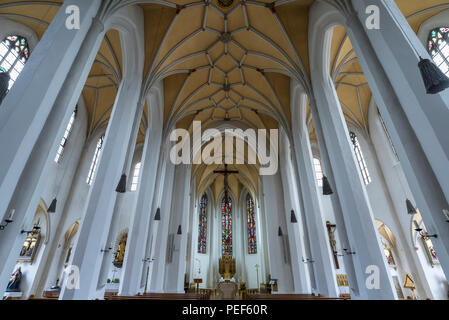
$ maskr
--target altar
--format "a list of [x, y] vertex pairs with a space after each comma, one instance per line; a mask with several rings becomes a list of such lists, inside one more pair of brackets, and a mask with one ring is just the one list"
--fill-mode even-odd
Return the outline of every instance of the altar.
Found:
[[236, 282], [235, 281], [227, 280], [223, 280], [225, 281], [220, 281], [217, 286], [218, 298], [220, 299], [229, 300], [233, 300], [238, 298], [237, 294], [238, 290], [238, 286]]
[[219, 260], [219, 271], [221, 278], [218, 283], [217, 288], [218, 295], [219, 299], [223, 299], [228, 300], [236, 299], [236, 295], [239, 288], [237, 283], [234, 278], [233, 278], [236, 272], [236, 262], [232, 255], [223, 255]]

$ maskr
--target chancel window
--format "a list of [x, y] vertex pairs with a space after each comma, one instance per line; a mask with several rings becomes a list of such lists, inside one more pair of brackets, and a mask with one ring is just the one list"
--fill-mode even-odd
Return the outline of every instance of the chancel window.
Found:
[[207, 244], [207, 211], [208, 199], [206, 194], [205, 194], [201, 197], [200, 204], [199, 218], [198, 229], [198, 250], [197, 252], [202, 254], [206, 254]]
[[12, 87], [18, 76], [24, 67], [25, 64], [29, 57], [30, 52], [26, 38], [17, 35], [13, 35], [5, 38], [0, 44], [0, 72], [5, 72], [10, 74], [10, 80], [8, 90]]
[[323, 174], [321, 164], [319, 159], [315, 158], [313, 160], [315, 171], [318, 187], [322, 187]]
[[221, 206], [222, 214], [222, 255], [232, 255], [232, 200], [226, 193], [222, 200], [222, 208]]
[[435, 63], [445, 74], [449, 76], [449, 27], [441, 27], [432, 30], [429, 35], [428, 44], [428, 51]]
[[248, 253], [251, 254], [257, 254], [256, 228], [255, 214], [254, 207], [254, 202], [250, 194], [248, 194], [246, 200], [247, 210], [247, 214], [248, 236]]
[[88, 175], [86, 180], [87, 184], [91, 185], [98, 163], [103, 144], [104, 138], [104, 136], [103, 136], [101, 137], [100, 137], [97, 143], [93, 159], [92, 160]]
[[58, 148], [57, 153], [54, 160], [58, 164], [60, 160], [64, 151], [67, 141], [72, 130], [74, 122], [76, 117], [77, 111], [77, 107], [76, 107], [72, 114], [63, 136], [63, 137]]
[[131, 191], [136, 191], [137, 189], [137, 185], [138, 183], [141, 166], [141, 162], [140, 162], [135, 165], [132, 181], [131, 186]]
[[371, 178], [362, 152], [356, 135], [354, 132], [350, 132], [350, 137], [353, 144], [354, 150], [361, 172], [364, 183], [367, 185], [371, 182]]

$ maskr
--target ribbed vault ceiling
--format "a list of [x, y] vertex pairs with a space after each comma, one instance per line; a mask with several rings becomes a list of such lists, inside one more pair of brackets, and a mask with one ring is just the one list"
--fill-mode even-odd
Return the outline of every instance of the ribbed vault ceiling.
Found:
[[[308, 76], [308, 9], [315, 0], [277, 1], [263, 0], [235, 1], [227, 8], [220, 6], [216, 0], [205, 1], [181, 0], [167, 2], [173, 6], [149, 4], [142, 0], [141, 5], [145, 19], [145, 50], [146, 58], [144, 76], [152, 83], [159, 80], [164, 81], [164, 126], [191, 129], [193, 120], [202, 120], [203, 130], [226, 123], [249, 128], [289, 128], [291, 124], [290, 105], [290, 77], [294, 73]], [[330, 74], [335, 84], [343, 112], [348, 122], [369, 133], [367, 115], [371, 92], [344, 28], [336, 27], [333, 33], [331, 49]], [[120, 37], [117, 31], [111, 29], [106, 34], [83, 91], [83, 95], [89, 114], [88, 135], [100, 126], [107, 125], [123, 71]], [[0, 0], [0, 17], [14, 20], [31, 28], [41, 38], [62, 4], [63, 0]], [[429, 0], [423, 1], [395, 0], [416, 33], [424, 21], [449, 8], [448, 0]], [[223, 188], [223, 177], [212, 172], [218, 165], [193, 165], [192, 176], [196, 178], [197, 190], [201, 194], [209, 185], [217, 198]], [[231, 189], [237, 197], [245, 186], [254, 194], [257, 189], [258, 165], [233, 165], [241, 174], [229, 177]], [[143, 115], [138, 142], [142, 142], [148, 122], [147, 112]], [[308, 111], [308, 122], [311, 138], [315, 138], [311, 115]]]

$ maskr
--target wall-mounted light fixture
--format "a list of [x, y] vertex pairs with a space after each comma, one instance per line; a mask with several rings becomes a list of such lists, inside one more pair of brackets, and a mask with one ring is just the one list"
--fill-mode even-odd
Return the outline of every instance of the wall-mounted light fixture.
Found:
[[0, 225], [0, 230], [4, 230], [5, 228], [8, 224], [13, 222], [13, 217], [15, 213], [15, 209], [13, 209], [10, 211], [10, 215], [4, 220], [5, 224], [4, 225]]

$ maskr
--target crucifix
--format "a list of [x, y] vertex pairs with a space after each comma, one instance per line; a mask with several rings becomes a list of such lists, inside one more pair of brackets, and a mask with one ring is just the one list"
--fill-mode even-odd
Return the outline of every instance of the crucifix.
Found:
[[228, 170], [228, 164], [225, 163], [224, 166], [224, 170], [214, 170], [213, 173], [222, 174], [224, 175], [224, 181], [225, 197], [227, 201], [228, 199], [228, 175], [233, 174], [237, 174], [240, 172], [236, 170]]

